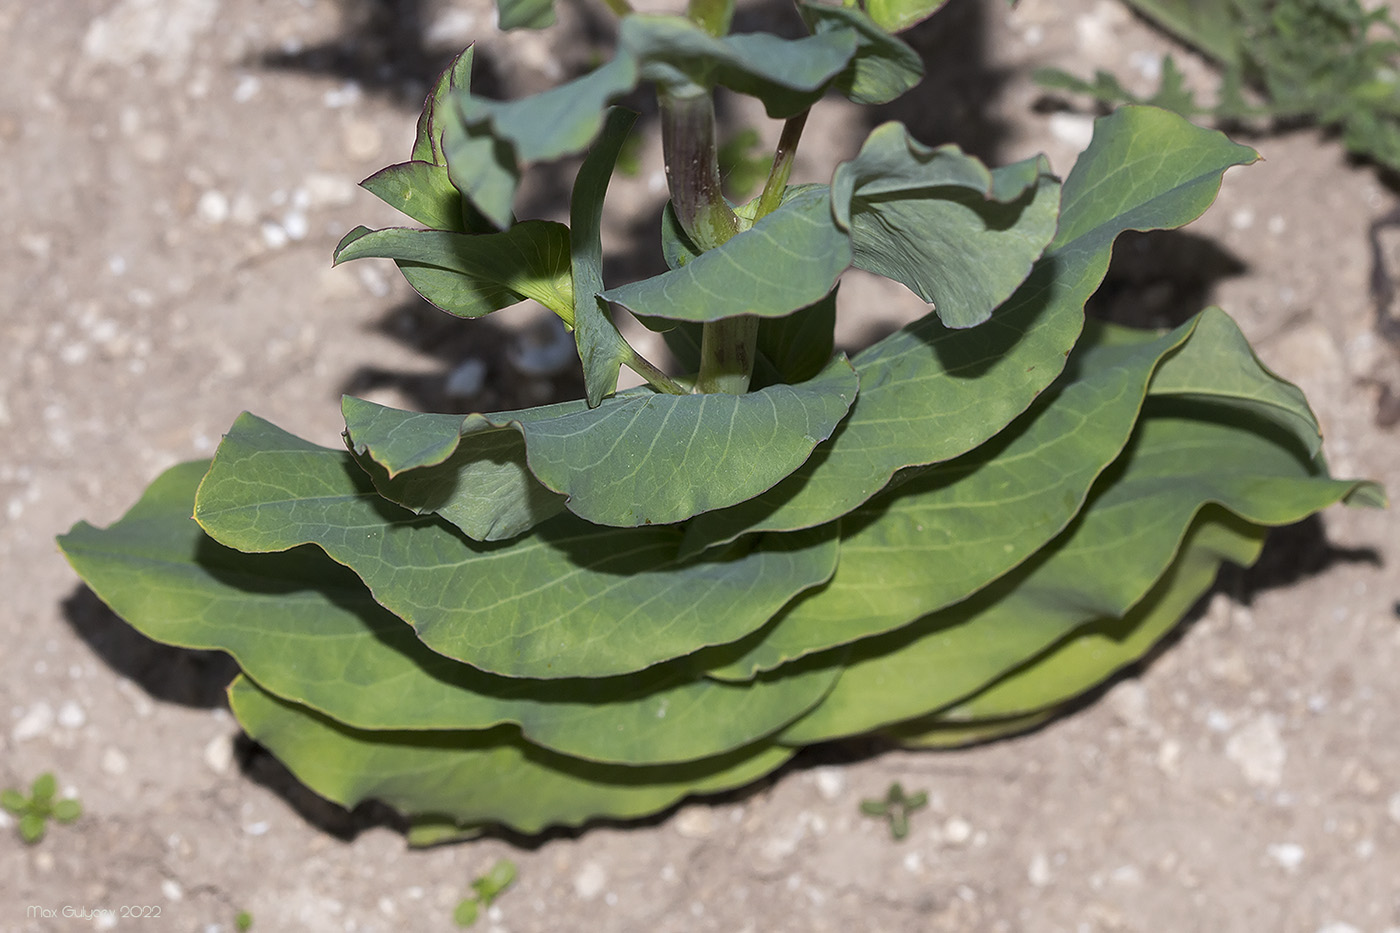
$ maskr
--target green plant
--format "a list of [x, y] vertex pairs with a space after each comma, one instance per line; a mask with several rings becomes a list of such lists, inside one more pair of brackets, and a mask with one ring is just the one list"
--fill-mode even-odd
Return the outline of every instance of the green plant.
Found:
[[907, 837], [909, 830], [909, 819], [914, 812], [926, 806], [928, 801], [927, 793], [922, 791], [911, 795], [906, 795], [900, 783], [896, 782], [891, 784], [884, 798], [861, 800], [860, 809], [863, 814], [887, 819], [891, 836], [895, 840], [901, 840]]
[[[1215, 105], [1199, 105], [1170, 56], [1164, 58], [1160, 88], [1144, 99], [1127, 91], [1113, 75], [1100, 70], [1090, 83], [1059, 69], [1042, 69], [1036, 78], [1047, 87], [1089, 95], [1105, 103], [1152, 103], [1188, 116], [1208, 115], [1226, 119], [1264, 118], [1301, 119], [1338, 129], [1349, 149], [1396, 170], [1400, 167], [1400, 27], [1383, 4], [1369, 10], [1356, 0], [1125, 0], [1129, 5], [1213, 60], [1222, 68], [1223, 82]], [[1255, 103], [1246, 99], [1246, 89], [1256, 90], [1261, 97]]]
[[[78, 523], [60, 542], [75, 569], [114, 610], [157, 641], [228, 652], [243, 668], [228, 694], [241, 725], [317, 793], [347, 806], [378, 797], [411, 816], [410, 842], [425, 845], [503, 823], [520, 831], [656, 813], [684, 796], [747, 785], [809, 744], [876, 731], [913, 747], [961, 744], [1029, 729], [1149, 650], [1210, 585], [1221, 562], [1253, 562], [1268, 527], [1296, 521], [1341, 499], [1380, 505], [1377, 486], [1328, 478], [1316, 423], [1299, 390], [1264, 369], [1228, 316], [1214, 308], [1167, 334], [1085, 322], [1083, 307], [1102, 279], [1119, 232], [1182, 226], [1211, 204], [1225, 169], [1255, 161], [1256, 153], [1158, 108], [1128, 107], [1098, 121], [1093, 141], [1061, 183], [1041, 157], [991, 170], [953, 146], [925, 147], [898, 124], [878, 125], [826, 185], [787, 183], [808, 110], [831, 90], [864, 104], [891, 100], [920, 82], [920, 59], [891, 32], [935, 12], [942, 0], [873, 1], [864, 9], [799, 3], [810, 36], [729, 35], [725, 0], [694, 0], [686, 17], [621, 14], [617, 54], [591, 73], [531, 98], [491, 102], [470, 93], [470, 50], [443, 75], [421, 117], [411, 159], [363, 182], [423, 227], [351, 231], [336, 259], [389, 258], [430, 302], [466, 319], [530, 298], [556, 312], [576, 336], [587, 398], [513, 412], [418, 414], [345, 398], [346, 450], [320, 448], [245, 413], [209, 461], [173, 467], [110, 529]], [[669, 270], [631, 284], [604, 285], [599, 227], [606, 186], [633, 119], [610, 104], [641, 85], [655, 86], [672, 198], [658, 223]], [[721, 196], [711, 96], [717, 86], [757, 97], [784, 126], [759, 197], [735, 207]], [[848, 358], [832, 350], [838, 279], [852, 265], [899, 281], [930, 304], [926, 316]], [[567, 224], [514, 217], [514, 192], [525, 166], [581, 152]], [[670, 373], [639, 356], [612, 323], [619, 307], [664, 333], [678, 363]], [[522, 2], [502, 1], [502, 21], [533, 20]], [[616, 392], [622, 365], [649, 384]]]
[[460, 926], [467, 927], [475, 924], [481, 910], [489, 908], [502, 892], [514, 882], [517, 874], [517, 867], [510, 859], [498, 859], [486, 874], [473, 880], [471, 885], [474, 895], [459, 902], [454, 912], [454, 921]]
[[34, 844], [42, 840], [46, 833], [50, 818], [62, 823], [73, 822], [81, 816], [82, 809], [79, 800], [71, 798], [56, 800], [57, 784], [55, 776], [47, 772], [37, 777], [33, 782], [28, 797], [16, 789], [7, 789], [0, 793], [0, 806], [18, 818], [18, 828], [21, 838], [28, 844]]
[[238, 912], [235, 917], [235, 929], [241, 933], [245, 933], [253, 927], [253, 915], [248, 911], [244, 910]]

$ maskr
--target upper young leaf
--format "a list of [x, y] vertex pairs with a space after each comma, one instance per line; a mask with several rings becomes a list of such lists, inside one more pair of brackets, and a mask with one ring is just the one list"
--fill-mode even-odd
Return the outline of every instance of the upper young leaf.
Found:
[[900, 468], [952, 459], [998, 433], [1056, 378], [1082, 329], [1084, 305], [1106, 273], [1113, 239], [1124, 230], [1178, 227], [1196, 218], [1210, 204], [1228, 167], [1253, 161], [1258, 155], [1215, 131], [1201, 129], [1166, 111], [1129, 107], [1096, 121], [1094, 140], [1064, 182], [1058, 234], [1030, 276], [984, 327], [951, 331], [931, 314], [856, 355], [854, 363], [861, 378], [861, 395], [839, 432], [790, 478], [748, 504], [699, 517], [688, 529], [688, 546], [696, 549], [754, 530], [810, 527], [844, 514], [877, 493]]
[[387, 258], [399, 261], [407, 279], [427, 300], [448, 313], [469, 318], [481, 316], [530, 297], [557, 313], [569, 326], [574, 324], [569, 229], [561, 224], [539, 220], [520, 223], [503, 232], [488, 234], [463, 234], [446, 231], [391, 228], [373, 231], [361, 226], [349, 232], [335, 249], [335, 264], [361, 258]]
[[980, 324], [1026, 280], [1032, 265], [1055, 234], [1059, 204], [1059, 185], [1042, 156], [989, 172], [981, 163], [952, 146], [931, 149], [915, 141], [901, 124], [888, 123], [874, 129], [855, 159], [838, 167], [832, 181], [832, 206], [838, 225], [850, 231], [856, 266], [902, 282], [931, 305], [941, 321], [949, 327], [963, 328]]
[[601, 296], [640, 316], [670, 321], [710, 322], [736, 316], [780, 317], [816, 303], [829, 293], [840, 275], [851, 263], [850, 237], [833, 222], [830, 197], [823, 186], [809, 186], [790, 195], [779, 208], [721, 246], [699, 254], [673, 270], [645, 280], [607, 290]]
[[917, 53], [905, 43], [893, 37], [866, 14], [855, 8], [822, 3], [798, 2], [799, 9], [809, 28], [816, 34], [848, 30], [854, 31], [858, 41], [857, 51], [847, 67], [832, 83], [840, 92], [858, 104], [882, 104], [893, 100], [916, 86], [924, 76], [923, 64]]
[[835, 31], [790, 41], [767, 33], [715, 37], [693, 22], [680, 17], [632, 15], [622, 20], [615, 57], [589, 74], [536, 95], [513, 101], [490, 101], [467, 94], [458, 94], [458, 119], [446, 136], [446, 154], [454, 183], [497, 225], [508, 225], [514, 188], [522, 164], [551, 160], [583, 150], [601, 131], [607, 107], [645, 81], [663, 85], [692, 84], [711, 89], [719, 84], [761, 99], [771, 116], [784, 118], [802, 111], [821, 96], [830, 80], [846, 67], [858, 48], [854, 30]]

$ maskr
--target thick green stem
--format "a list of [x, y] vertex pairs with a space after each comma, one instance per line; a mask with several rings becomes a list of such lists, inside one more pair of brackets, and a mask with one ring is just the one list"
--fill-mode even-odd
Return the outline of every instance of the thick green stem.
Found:
[[695, 245], [703, 250], [712, 249], [728, 241], [739, 229], [739, 220], [723, 196], [715, 142], [713, 101], [708, 91], [693, 84], [678, 88], [664, 88], [658, 92], [666, 170], [673, 208], [682, 227]]
[[[682, 228], [697, 247], [704, 251], [720, 247], [740, 230], [739, 220], [723, 196], [715, 142], [713, 101], [708, 90], [694, 86], [664, 88], [659, 94], [664, 153], [673, 209]], [[705, 324], [702, 337], [701, 364], [696, 386], [698, 392], [740, 394], [748, 390], [755, 354], [758, 320], [747, 316]]]

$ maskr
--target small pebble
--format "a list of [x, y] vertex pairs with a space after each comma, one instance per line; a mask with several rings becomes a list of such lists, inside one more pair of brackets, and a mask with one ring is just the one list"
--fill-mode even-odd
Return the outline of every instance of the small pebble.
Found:
[[469, 358], [451, 370], [446, 379], [445, 390], [448, 395], [459, 398], [470, 398], [480, 393], [485, 386], [487, 371], [485, 362], [477, 358]]
[[1049, 860], [1044, 853], [1036, 853], [1032, 858], [1028, 866], [1027, 877], [1031, 884], [1037, 887], [1045, 887], [1051, 882], [1052, 878]]
[[1263, 788], [1279, 787], [1282, 779], [1287, 754], [1280, 732], [1278, 717], [1272, 714], [1264, 714], [1244, 724], [1227, 741], [1225, 749], [1226, 756], [1238, 765], [1246, 781], [1253, 786]]
[[244, 832], [251, 836], [260, 836], [265, 834], [270, 830], [270, 825], [268, 821], [258, 821], [244, 826]]
[[1400, 792], [1391, 795], [1388, 801], [1387, 810], [1390, 819], [1395, 823], [1400, 824]]
[[58, 713], [57, 718], [58, 723], [66, 728], [73, 729], [81, 728], [87, 722], [85, 711], [77, 702], [70, 700], [63, 703]]
[[210, 769], [219, 774], [226, 774], [233, 763], [234, 753], [233, 737], [229, 734], [221, 734], [210, 740], [204, 748], [204, 760]]
[[686, 838], [697, 839], [705, 838], [713, 834], [715, 826], [712, 809], [702, 805], [693, 805], [685, 808], [677, 814], [674, 823], [677, 833]]
[[845, 774], [841, 769], [833, 767], [821, 767], [814, 772], [814, 777], [818, 793], [823, 799], [829, 802], [837, 800], [845, 790], [846, 784]]
[[574, 877], [573, 884], [576, 894], [584, 900], [591, 900], [597, 897], [602, 891], [607, 882], [607, 874], [601, 865], [594, 861], [588, 861]]
[[1090, 144], [1093, 134], [1093, 118], [1086, 115], [1064, 112], [1055, 112], [1049, 116], [1049, 131], [1054, 138], [1061, 142], [1082, 150]]
[[183, 897], [183, 891], [179, 883], [172, 879], [164, 879], [161, 883], [161, 891], [166, 898], [171, 901], [180, 901]]
[[17, 742], [25, 741], [42, 735], [50, 731], [54, 725], [55, 715], [53, 710], [48, 703], [41, 701], [29, 709], [14, 726], [11, 733], [12, 739]]
[[104, 773], [114, 776], [124, 775], [128, 769], [128, 759], [121, 751], [115, 748], [109, 748], [103, 754], [100, 765]]
[[196, 204], [196, 215], [202, 221], [211, 225], [218, 225], [227, 221], [230, 215], [231, 205], [226, 195], [219, 191], [211, 189], [202, 193]]
[[1305, 851], [1302, 846], [1295, 843], [1270, 844], [1267, 849], [1267, 853], [1272, 860], [1288, 871], [1296, 871], [1301, 865], [1305, 857]]
[[1363, 933], [1356, 927], [1347, 923], [1338, 922], [1336, 923], [1329, 923], [1318, 929], [1317, 933]]
[[955, 816], [948, 819], [945, 823], [943, 829], [944, 839], [949, 843], [955, 845], [961, 845], [969, 841], [973, 834], [972, 826], [964, 819]]

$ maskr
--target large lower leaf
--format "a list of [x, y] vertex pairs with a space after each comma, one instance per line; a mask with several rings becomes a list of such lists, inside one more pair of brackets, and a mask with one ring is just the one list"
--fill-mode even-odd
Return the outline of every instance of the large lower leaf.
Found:
[[195, 516], [207, 533], [225, 545], [247, 552], [281, 551], [311, 542], [357, 573], [380, 604], [410, 623], [430, 649], [504, 676], [545, 678], [598, 677], [632, 672], [715, 645], [736, 641], [761, 626], [792, 596], [829, 578], [838, 551], [831, 531], [765, 537], [754, 549], [709, 560], [681, 560], [677, 555], [680, 532], [666, 527], [611, 530], [563, 514], [537, 527], [533, 535], [504, 544], [473, 543], [437, 519], [420, 518], [380, 498], [348, 454], [318, 447], [245, 413], [223, 440], [196, 500]]
[[251, 737], [274, 753], [308, 788], [347, 808], [375, 798], [405, 813], [451, 820], [463, 828], [483, 824], [503, 824], [523, 833], [536, 833], [554, 825], [577, 826], [592, 818], [636, 819], [662, 810], [691, 793], [711, 793], [742, 786], [781, 766], [792, 754], [791, 750], [764, 744], [691, 764], [642, 767], [589, 763], [545, 751], [526, 742], [510, 726], [483, 731], [374, 732], [355, 730], [263, 691], [246, 678], [237, 679], [229, 690], [231, 709]]
[[842, 520], [841, 560], [831, 582], [796, 599], [771, 625], [764, 639], [746, 655], [714, 674], [744, 678], [810, 653], [895, 629], [972, 594], [1031, 556], [1067, 526], [1081, 508], [1095, 479], [1122, 451], [1132, 433], [1150, 380], [1161, 359], [1191, 339], [1195, 321], [1148, 342], [1114, 346], [1082, 341], [1069, 365], [1064, 384], [992, 441], [958, 459], [931, 467], [859, 508]]
[[689, 662], [674, 662], [618, 678], [540, 682], [487, 674], [428, 650], [402, 621], [378, 605], [356, 576], [315, 549], [301, 548], [279, 554], [245, 554], [216, 544], [189, 518], [197, 486], [209, 464], [184, 464], [159, 477], [130, 511], [107, 530], [79, 524], [59, 540], [66, 556], [97, 595], [143, 634], [164, 644], [227, 652], [251, 678], [274, 693], [363, 730], [482, 729], [514, 722], [529, 741], [575, 757], [632, 764], [695, 760], [731, 751], [772, 733], [816, 703], [834, 681], [838, 668], [817, 668], [736, 686], [698, 677]]
[[541, 302], [572, 326], [574, 318], [570, 258], [569, 230], [564, 225], [546, 221], [525, 221], [501, 233], [465, 234], [442, 230], [417, 230], [405, 228], [370, 230], [360, 225], [344, 237], [335, 251], [335, 263], [364, 258], [387, 258], [397, 260], [411, 284], [428, 300], [445, 311], [461, 317], [478, 317], [528, 298]]
[[847, 513], [879, 491], [900, 468], [951, 459], [988, 440], [1018, 415], [1057, 377], [1082, 328], [1084, 303], [1103, 279], [1114, 238], [1125, 230], [1177, 227], [1195, 218], [1211, 203], [1226, 168], [1254, 160], [1257, 154], [1216, 132], [1198, 128], [1165, 111], [1130, 106], [1096, 122], [1094, 139], [1064, 183], [1059, 233], [1030, 276], [985, 325], [969, 330], [951, 330], [930, 315], [866, 349], [853, 360], [861, 380], [861, 394], [841, 429], [792, 477], [750, 502], [693, 521], [687, 546], [696, 550], [752, 530], [788, 530], [816, 525]]
[[[1207, 505], [1220, 505], [1247, 522], [1266, 526], [1291, 523], [1359, 491], [1365, 496], [1368, 484], [1328, 479], [1323, 465], [1300, 460], [1287, 440], [1233, 416], [1229, 409], [1154, 400], [1122, 459], [1097, 483], [1094, 497], [1074, 525], [1037, 557], [966, 601], [895, 632], [853, 645], [850, 662], [827, 700], [783, 734], [783, 741], [801, 744], [858, 732], [935, 711], [975, 692], [1096, 618], [1121, 616], [1141, 600], [1167, 570], [1198, 512]], [[1081, 682], [1073, 692], [1093, 686]]]
[[[857, 380], [845, 358], [837, 358], [819, 376], [798, 385], [779, 384], [739, 396], [721, 394], [678, 396], [635, 392], [607, 398], [595, 409], [576, 403], [522, 411], [451, 418], [393, 411], [365, 402], [347, 402], [347, 428], [352, 444], [395, 474], [422, 464], [418, 451], [465, 453], [483, 441], [491, 451], [500, 446], [493, 433], [508, 430], [523, 436], [528, 469], [548, 488], [567, 496], [569, 510], [594, 523], [616, 527], [668, 524], [752, 498], [794, 471], [836, 427], [856, 396]], [[399, 449], [412, 454], [406, 461], [393, 456]]]
[[1266, 529], [1242, 521], [1216, 508], [1206, 508], [1195, 520], [1173, 565], [1140, 602], [1120, 618], [1112, 616], [1094, 620], [1042, 654], [1035, 657], [979, 693], [940, 713], [939, 720], [950, 725], [1004, 718], [1031, 716], [1069, 701], [1143, 657], [1163, 637], [1172, 630], [1213, 583], [1221, 564], [1228, 562], [1245, 568], [1253, 564], [1263, 547]]

